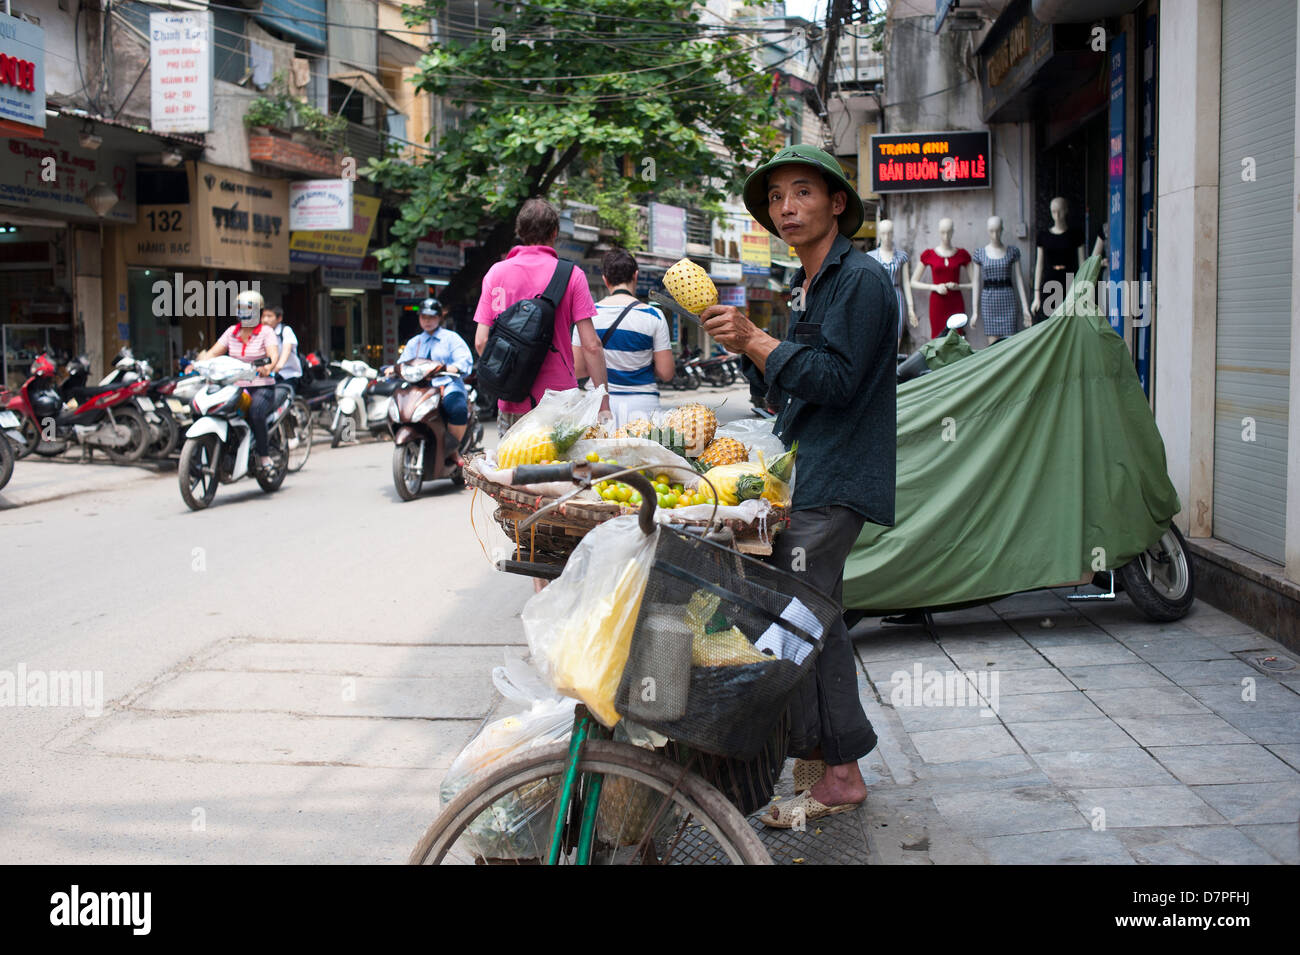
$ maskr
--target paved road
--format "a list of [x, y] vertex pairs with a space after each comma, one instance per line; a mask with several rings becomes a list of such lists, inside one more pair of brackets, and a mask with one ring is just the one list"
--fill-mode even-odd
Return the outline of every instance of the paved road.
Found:
[[[497, 702], [490, 672], [506, 655], [527, 653], [517, 614], [532, 591], [530, 580], [495, 573], [488, 556], [507, 544], [481, 494], [473, 508], [481, 542], [471, 526], [473, 491], [456, 491], [445, 481], [428, 487], [420, 500], [402, 504], [392, 486], [388, 442], [333, 449], [318, 442], [306, 468], [269, 496], [249, 480], [221, 488], [211, 509], [192, 514], [180, 499], [174, 473], [65, 462], [21, 461], [0, 505], [0, 535], [6, 610], [0, 622], [0, 671], [102, 671], [104, 712], [88, 717], [82, 708], [31, 706], [0, 708], [0, 746], [7, 758], [0, 781], [0, 862], [367, 862], [403, 860], [437, 809], [436, 787], [444, 769]], [[702, 389], [686, 397], [722, 400], [724, 419], [748, 411], [744, 389]]]

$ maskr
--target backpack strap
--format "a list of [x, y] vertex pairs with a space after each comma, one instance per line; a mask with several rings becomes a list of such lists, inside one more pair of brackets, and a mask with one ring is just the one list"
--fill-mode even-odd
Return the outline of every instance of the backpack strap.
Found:
[[600, 341], [603, 348], [606, 345], [607, 341], [627, 314], [634, 308], [641, 304], [639, 300], [635, 300], [624, 308], [611, 325], [605, 331], [601, 336]]
[[546, 299], [557, 311], [570, 280], [574, 267], [574, 263], [567, 260], [560, 259], [547, 286], [540, 297]]

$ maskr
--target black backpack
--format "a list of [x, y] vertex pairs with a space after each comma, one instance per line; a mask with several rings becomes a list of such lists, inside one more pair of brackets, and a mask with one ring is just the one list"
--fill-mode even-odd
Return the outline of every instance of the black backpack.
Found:
[[548, 352], [553, 350], [554, 327], [556, 312], [568, 285], [575, 263], [560, 259], [550, 281], [540, 296], [516, 302], [496, 317], [484, 350], [476, 363], [476, 371], [480, 385], [503, 400], [515, 402], [531, 399], [531, 390]]

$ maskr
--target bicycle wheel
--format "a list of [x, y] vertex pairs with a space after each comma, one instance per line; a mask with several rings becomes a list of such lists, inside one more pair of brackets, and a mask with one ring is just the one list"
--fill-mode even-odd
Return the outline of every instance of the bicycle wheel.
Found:
[[288, 416], [290, 424], [289, 443], [290, 447], [288, 468], [289, 472], [297, 472], [304, 466], [311, 452], [312, 436], [312, 415], [305, 401], [298, 397], [292, 404]]
[[[587, 741], [578, 770], [604, 776], [591, 862], [601, 864], [773, 864], [770, 856], [744, 817], [721, 793], [696, 774], [650, 751], [615, 741]], [[568, 761], [568, 743], [558, 743], [524, 754], [474, 782], [447, 806], [421, 839], [409, 860], [411, 864], [539, 864], [549, 857], [561, 778]], [[560, 855], [560, 864], [574, 864], [580, 808], [575, 798]]]

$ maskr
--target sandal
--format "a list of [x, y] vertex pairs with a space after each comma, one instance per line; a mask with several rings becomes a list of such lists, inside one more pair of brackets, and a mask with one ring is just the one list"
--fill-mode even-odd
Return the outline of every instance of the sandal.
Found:
[[808, 791], [825, 776], [827, 768], [826, 763], [821, 759], [809, 760], [795, 758], [792, 772], [795, 794]]
[[807, 791], [796, 796], [789, 802], [781, 806], [773, 806], [759, 819], [763, 824], [772, 828], [791, 829], [797, 825], [802, 828], [812, 821], [831, 815], [854, 811], [861, 804], [849, 803], [832, 806], [827, 806], [819, 802]]

